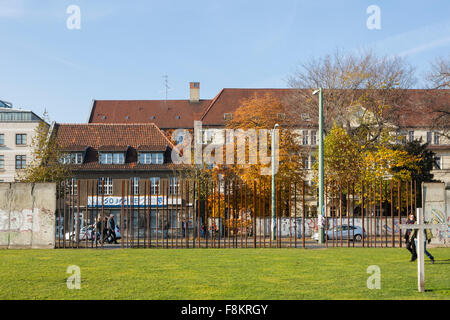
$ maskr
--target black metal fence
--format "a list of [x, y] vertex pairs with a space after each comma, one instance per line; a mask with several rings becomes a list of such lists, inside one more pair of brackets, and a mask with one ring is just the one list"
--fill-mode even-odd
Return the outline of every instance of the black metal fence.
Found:
[[409, 213], [414, 213], [418, 202], [417, 186], [415, 182], [380, 181], [376, 183], [328, 183], [325, 187], [325, 218], [322, 225], [325, 230], [325, 244], [319, 244], [316, 189], [303, 182], [277, 182], [275, 193], [275, 211], [272, 217], [272, 209], [270, 183], [255, 181], [249, 184], [239, 180], [203, 180], [181, 179], [142, 180], [137, 183], [133, 180], [114, 180], [114, 185], [108, 185], [102, 180], [77, 180], [65, 181], [58, 185], [58, 194], [56, 218], [56, 248], [282, 248], [331, 247], [389, 247], [402, 246], [402, 233], [398, 225], [404, 223]]

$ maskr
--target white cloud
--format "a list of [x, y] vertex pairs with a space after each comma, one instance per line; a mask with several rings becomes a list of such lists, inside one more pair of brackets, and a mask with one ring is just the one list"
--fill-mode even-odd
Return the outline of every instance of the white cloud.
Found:
[[450, 36], [442, 38], [426, 43], [420, 45], [409, 49], [399, 53], [398, 52], [398, 56], [403, 57], [404, 57], [416, 54], [425, 51], [429, 50], [448, 44], [450, 44]]
[[446, 22], [424, 26], [416, 29], [391, 36], [367, 46], [376, 49], [391, 55], [405, 57], [410, 56], [450, 44], [450, 21], [444, 21]]

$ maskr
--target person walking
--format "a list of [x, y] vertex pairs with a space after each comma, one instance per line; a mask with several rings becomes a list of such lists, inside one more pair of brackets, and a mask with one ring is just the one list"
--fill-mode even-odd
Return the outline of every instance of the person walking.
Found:
[[108, 236], [108, 217], [106, 216], [104, 216], [103, 225], [103, 230], [102, 241], [103, 241], [107, 240]]
[[168, 232], [169, 228], [169, 224], [167, 221], [164, 225], [164, 238], [167, 239], [169, 238]]
[[[101, 217], [99, 214], [95, 221], [95, 242], [96, 244], [100, 241], [99, 240], [101, 237], [102, 228]], [[100, 242], [102, 241], [101, 239]]]
[[115, 230], [115, 226], [114, 215], [112, 214], [110, 214], [110, 216], [108, 220], [108, 231], [110, 236], [111, 234], [112, 239], [114, 242], [114, 244], [118, 244], [117, 242]]
[[[432, 238], [433, 238], [433, 235], [430, 229], [425, 229], [424, 231], [423, 229], [424, 235], [424, 239], [425, 237], [424, 244], [424, 251], [425, 255], [429, 258], [432, 264], [434, 264], [434, 258], [432, 254], [427, 251], [426, 246], [427, 242], [430, 243]], [[417, 250], [417, 236], [418, 230], [416, 229], [412, 231], [410, 235], [410, 242], [413, 241], [415, 245], [415, 249]], [[416, 253], [414, 261], [415, 260], [417, 259], [417, 253]], [[424, 223], [427, 224], [427, 222]]]
[[186, 238], [186, 232], [187, 224], [185, 219], [183, 219], [182, 224], [182, 237], [185, 238]]
[[[414, 240], [411, 240], [411, 237], [412, 229], [407, 229], [404, 236], [406, 247], [407, 250], [410, 251], [411, 255], [411, 259], [410, 262], [412, 262], [416, 260], [417, 258], [415, 242]], [[406, 223], [407, 224], [415, 224], [415, 216], [412, 214], [410, 214]]]
[[204, 238], [206, 238], [206, 225], [203, 223], [201, 226], [201, 236]]

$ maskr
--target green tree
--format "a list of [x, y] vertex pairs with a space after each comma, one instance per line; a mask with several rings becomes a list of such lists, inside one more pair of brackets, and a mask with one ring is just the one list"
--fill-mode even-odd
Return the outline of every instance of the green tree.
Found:
[[398, 145], [393, 148], [404, 151], [411, 155], [419, 158], [416, 168], [399, 168], [395, 170], [402, 170], [404, 169], [410, 171], [411, 176], [413, 180], [417, 181], [418, 186], [423, 182], [430, 182], [434, 181], [434, 177], [431, 172], [433, 169], [436, 154], [428, 148], [428, 144], [423, 142], [416, 140], [402, 145]]
[[[394, 144], [395, 138], [386, 133], [381, 136], [376, 143], [369, 146], [365, 144], [359, 144], [357, 139], [348, 133], [344, 128], [340, 127], [335, 124], [324, 140], [324, 160], [325, 178], [327, 182], [336, 182], [340, 183], [355, 182], [359, 182], [362, 178], [365, 183], [373, 183], [378, 182], [388, 176], [392, 176], [396, 180], [400, 180], [405, 181], [413, 178], [413, 173], [419, 170], [418, 164], [422, 159], [422, 154], [416, 154], [402, 149]], [[318, 166], [316, 162], [314, 169], [315, 169], [315, 180], [317, 180], [317, 172]]]
[[[57, 145], [55, 136], [50, 131], [51, 127], [44, 121], [41, 121], [37, 127], [36, 126], [35, 135], [32, 141], [32, 161], [19, 175], [19, 181], [24, 182], [58, 182], [66, 179], [71, 176], [70, 170], [64, 165], [58, 162], [62, 155]], [[43, 119], [47, 118], [45, 113]]]
[[[351, 137], [343, 128], [339, 127], [335, 124], [324, 140], [324, 161], [325, 179], [327, 183], [334, 181], [339, 182], [350, 182], [359, 177], [362, 167], [362, 159], [359, 146], [356, 140]], [[313, 167], [315, 171], [315, 179], [317, 182], [317, 177], [318, 163], [316, 162]], [[316, 158], [319, 157], [317, 153]]]

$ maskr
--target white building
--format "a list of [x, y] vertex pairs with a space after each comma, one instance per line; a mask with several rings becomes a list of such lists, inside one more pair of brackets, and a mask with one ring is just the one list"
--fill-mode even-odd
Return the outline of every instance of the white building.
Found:
[[35, 134], [35, 129], [42, 120], [41, 118], [31, 111], [19, 109], [14, 109], [11, 104], [0, 100], [0, 182], [12, 182], [18, 179], [18, 173], [28, 164], [32, 162], [32, 141]]

